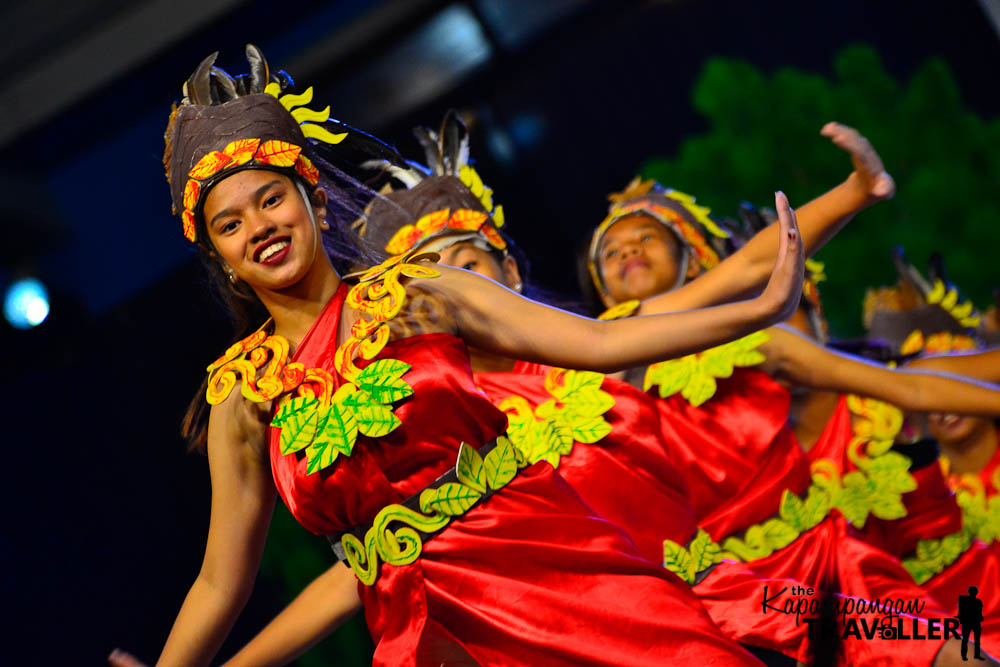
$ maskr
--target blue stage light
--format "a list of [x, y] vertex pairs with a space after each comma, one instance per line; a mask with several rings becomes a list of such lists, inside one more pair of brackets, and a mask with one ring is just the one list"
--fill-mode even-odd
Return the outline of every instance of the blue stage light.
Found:
[[32, 278], [18, 280], [12, 284], [7, 291], [4, 304], [4, 315], [11, 325], [19, 329], [29, 329], [43, 322], [49, 314], [49, 304], [47, 291], [45, 287], [39, 280]]

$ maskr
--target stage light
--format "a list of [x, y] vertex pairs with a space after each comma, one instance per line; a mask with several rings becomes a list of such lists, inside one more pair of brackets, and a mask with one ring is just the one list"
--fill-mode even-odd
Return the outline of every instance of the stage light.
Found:
[[10, 286], [6, 292], [4, 306], [4, 314], [9, 323], [17, 329], [29, 329], [43, 322], [49, 314], [49, 304], [47, 291], [44, 285], [38, 280], [34, 278], [25, 278], [17, 281]]

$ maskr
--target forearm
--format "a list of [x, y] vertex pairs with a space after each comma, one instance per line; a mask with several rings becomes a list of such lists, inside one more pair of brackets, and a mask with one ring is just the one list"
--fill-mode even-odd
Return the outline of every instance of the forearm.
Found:
[[[760, 231], [741, 248], [710, 271], [703, 273], [694, 280], [678, 289], [643, 300], [638, 313], [643, 314], [655, 314], [707, 307], [744, 298], [759, 292], [766, 282], [774, 266], [778, 251], [780, 228], [775, 224]], [[809, 256], [824, 246], [858, 212], [872, 203], [854, 173], [846, 181], [819, 197], [796, 209], [803, 241], [805, 254]]]
[[269, 665], [284, 665], [295, 659], [332, 632], [361, 609], [361, 602], [357, 590], [357, 581], [352, 571], [341, 563], [321, 575], [299, 594], [293, 602], [267, 626], [245, 647], [227, 663], [227, 667], [255, 667]]
[[896, 399], [896, 404], [906, 411], [943, 412], [972, 415], [993, 418], [1000, 416], [1000, 390], [997, 386], [963, 377], [930, 371], [926, 372], [906, 370], [899, 370], [898, 375], [906, 380], [901, 383], [904, 395]]
[[958, 376], [888, 368], [848, 355], [833, 352], [783, 327], [775, 327], [770, 330], [772, 341], [761, 347], [762, 351], [776, 367], [778, 375], [796, 384], [816, 389], [859, 394], [891, 403], [904, 410], [917, 412], [934, 411], [991, 416], [1000, 415], [1000, 392], [997, 387]]
[[[811, 256], [818, 251], [828, 242], [859, 212], [874, 202], [856, 174], [852, 173], [843, 183], [796, 209], [805, 255]], [[746, 260], [751, 268], [749, 275], [756, 279], [758, 285], [747, 285], [746, 288], [758, 287], [766, 280], [774, 263], [778, 245], [778, 228], [774, 224], [754, 235], [740, 251], [746, 253]]]
[[157, 663], [161, 667], [203, 665], [208, 665], [219, 650], [249, 597], [250, 589], [226, 591], [212, 584], [203, 575], [198, 576], [187, 595]]
[[979, 352], [958, 353], [920, 358], [907, 363], [907, 368], [919, 370], [944, 371], [992, 383], [1000, 383], [1000, 347]]
[[531, 318], [533, 327], [508, 330], [505, 335], [483, 327], [481, 318], [471, 317], [465, 319], [463, 333], [475, 345], [503, 355], [560, 367], [583, 369], [607, 373], [695, 353], [740, 338], [767, 324], [767, 309], [762, 307], [757, 299], [698, 310], [636, 317], [606, 322], [577, 318], [578, 322], [548, 321], [548, 313], [541, 311]]

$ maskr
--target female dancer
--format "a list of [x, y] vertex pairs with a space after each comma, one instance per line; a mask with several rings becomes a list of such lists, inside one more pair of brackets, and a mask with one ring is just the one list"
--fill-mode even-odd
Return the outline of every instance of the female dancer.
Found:
[[[974, 584], [984, 591], [997, 589], [1000, 572], [1000, 504], [996, 495], [1000, 480], [996, 472], [996, 420], [966, 415], [933, 413], [924, 419], [908, 419], [896, 440], [909, 441], [928, 435], [941, 446], [940, 465], [935, 451], [914, 474], [920, 487], [904, 496], [908, 516], [898, 521], [876, 521], [865, 527], [864, 537], [901, 557], [916, 581], [943, 603], [950, 606]], [[978, 378], [995, 379], [1000, 373], [997, 350], [979, 351], [974, 328], [980, 321], [970, 302], [959, 303], [957, 289], [947, 287], [940, 277], [941, 267], [927, 280], [897, 252], [893, 258], [900, 278], [899, 286], [868, 291], [865, 300], [865, 322], [871, 336], [897, 354], [905, 356], [920, 352], [944, 354], [910, 361], [907, 366], [947, 371], [964, 371]], [[984, 597], [986, 644], [996, 645], [1000, 624], [996, 617], [1000, 602], [993, 596]], [[836, 416], [830, 422], [817, 449], [838, 438]]]
[[161, 662], [200, 665], [214, 654], [249, 594], [277, 490], [301, 524], [317, 533], [341, 535], [339, 544], [364, 585], [359, 591], [376, 645], [375, 663], [646, 664], [696, 660], [719, 664], [751, 664], [750, 656], [719, 634], [675, 578], [643, 560], [623, 532], [595, 516], [550, 465], [526, 465], [502, 433], [506, 419], [473, 385], [464, 344], [506, 356], [561, 366], [611, 370], [688, 353], [734, 339], [788, 316], [797, 302], [802, 278], [802, 253], [793, 213], [782, 194], [776, 197], [783, 224], [777, 264], [765, 290], [754, 299], [704, 310], [603, 324], [542, 306], [468, 272], [422, 265], [418, 255], [395, 257], [360, 274], [353, 288], [339, 277], [318, 238], [342, 204], [318, 190], [317, 147], [308, 138], [334, 145], [345, 138], [318, 125], [329, 113], [303, 109], [311, 94], [282, 94], [286, 79], [271, 77], [260, 53], [250, 47], [251, 76], [234, 81], [206, 60], [185, 87], [186, 98], [168, 126], [165, 160], [175, 206], [186, 232], [236, 283], [247, 286], [272, 317], [258, 332], [235, 344], [209, 368], [208, 454], [213, 486], [212, 519], [203, 567], [179, 613]]

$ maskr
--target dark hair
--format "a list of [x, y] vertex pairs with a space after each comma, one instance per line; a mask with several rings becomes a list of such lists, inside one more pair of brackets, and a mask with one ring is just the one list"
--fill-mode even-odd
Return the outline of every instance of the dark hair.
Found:
[[[315, 188], [294, 176], [288, 177], [305, 185], [307, 192], [321, 190], [327, 194], [325, 219], [330, 228], [322, 232], [322, 243], [337, 272], [342, 275], [360, 266], [371, 266], [383, 260], [385, 256], [365, 240], [359, 237], [352, 228], [353, 223], [363, 215], [364, 207], [375, 194], [372, 190], [320, 157], [314, 155], [310, 158], [319, 168], [320, 180]], [[208, 239], [207, 231], [199, 213], [197, 243], [199, 258], [206, 272], [205, 288], [226, 313], [233, 329], [233, 342], [240, 341], [261, 326], [269, 317], [269, 313], [252, 289], [242, 281], [234, 283], [230, 281]], [[187, 441], [189, 450], [205, 453], [207, 445], [207, 425], [209, 408], [205, 398], [208, 382], [207, 374], [191, 400], [182, 420], [181, 435]]]

